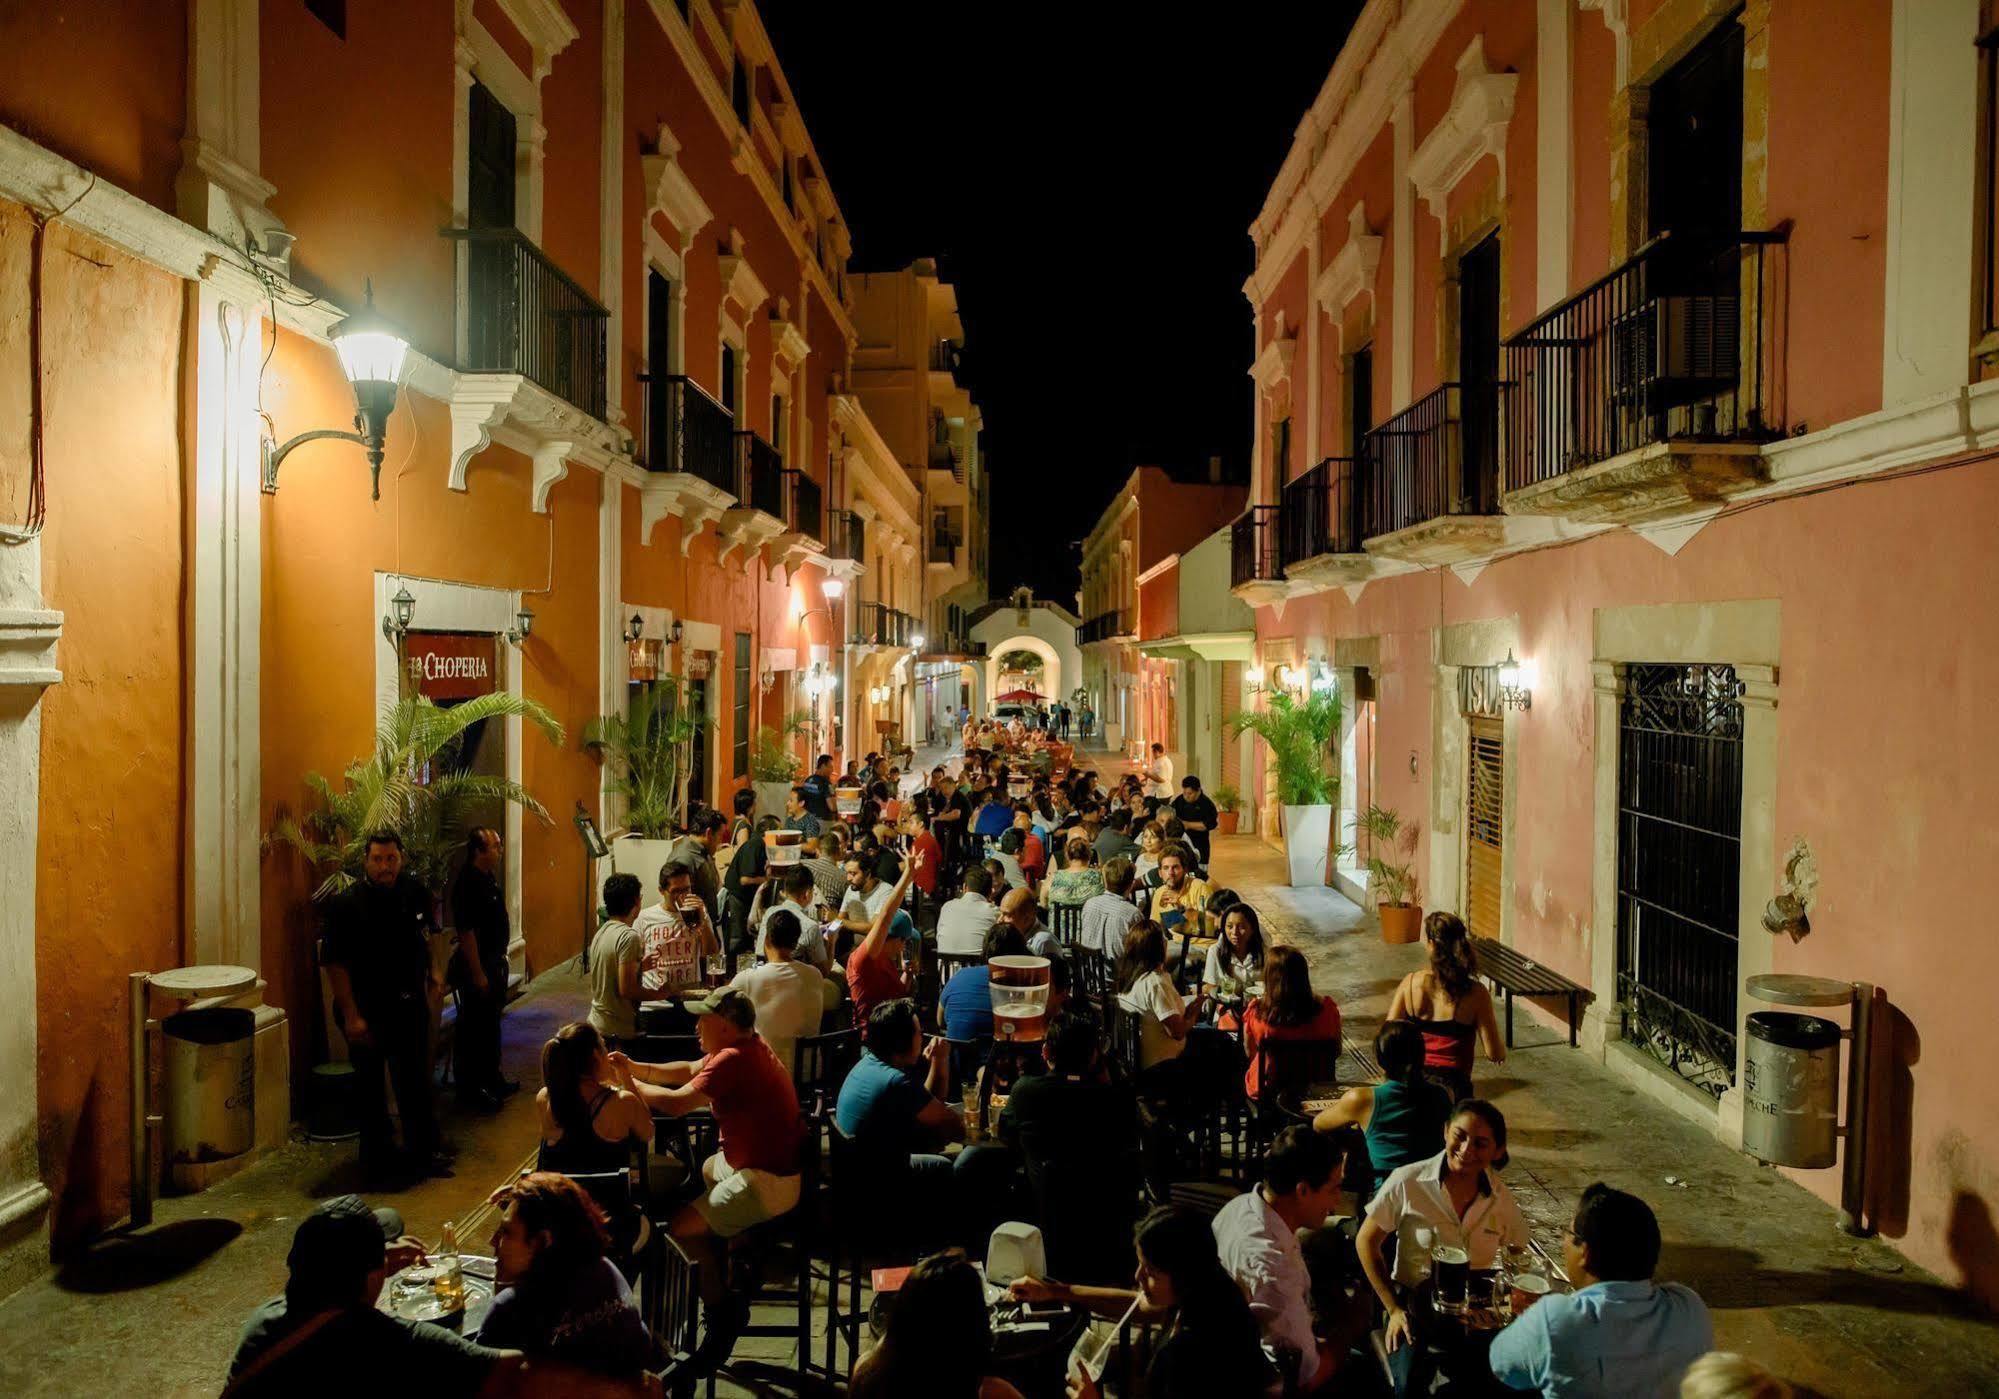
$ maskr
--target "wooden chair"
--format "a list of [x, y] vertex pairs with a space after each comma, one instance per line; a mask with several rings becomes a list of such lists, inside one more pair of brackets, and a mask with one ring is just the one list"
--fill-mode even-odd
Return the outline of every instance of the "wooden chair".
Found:
[[1311, 1124], [1311, 1118], [1299, 1105], [1307, 1096], [1331, 1096], [1337, 1092], [1338, 1063], [1344, 1047], [1340, 1039], [1264, 1039], [1259, 1042], [1257, 1058], [1258, 1091], [1250, 1109], [1250, 1164], [1259, 1165], [1270, 1141], [1285, 1127]]
[[663, 1235], [656, 1265], [647, 1277], [643, 1301], [646, 1324], [663, 1359], [655, 1375], [668, 1399], [693, 1399], [700, 1376], [696, 1369], [700, 1327], [700, 1268], [678, 1241]]
[[1079, 947], [1073, 960], [1076, 994], [1090, 1004], [1100, 1023], [1108, 1024], [1115, 995], [1114, 974], [1110, 960], [1092, 949]]
[[965, 967], [984, 964], [985, 959], [982, 953], [958, 953], [938, 951], [936, 957], [939, 990], [948, 982], [955, 972]]
[[1081, 905], [1070, 903], [1057, 903], [1049, 906], [1049, 927], [1058, 947], [1068, 950], [1078, 948], [1081, 926]]
[[860, 1059], [861, 1047], [859, 1029], [848, 1028], [801, 1037], [795, 1041], [792, 1067], [794, 1080], [801, 1103], [813, 1096], [824, 1096], [828, 1102], [836, 1099], [847, 1074]]

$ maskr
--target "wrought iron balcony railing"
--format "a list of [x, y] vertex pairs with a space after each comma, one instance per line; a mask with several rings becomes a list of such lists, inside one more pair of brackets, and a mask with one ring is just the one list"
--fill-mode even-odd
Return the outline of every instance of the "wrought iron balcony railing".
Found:
[[1127, 622], [1127, 614], [1120, 610], [1111, 610], [1090, 619], [1077, 628], [1077, 639], [1079, 646], [1130, 635], [1131, 629]]
[[638, 375], [642, 412], [639, 436], [644, 464], [650, 471], [683, 471], [727, 493], [734, 494], [736, 481], [733, 415], [685, 375]]
[[1274, 505], [1258, 505], [1246, 509], [1231, 525], [1231, 586], [1236, 587], [1248, 582], [1276, 580], [1282, 576], [1279, 542], [1280, 508]]
[[826, 540], [830, 558], [859, 562], [865, 561], [865, 520], [858, 514], [849, 510], [828, 511]]
[[888, 647], [908, 647], [916, 630], [915, 617], [878, 602], [863, 602], [857, 610], [854, 640], [855, 644]]
[[1281, 530], [1281, 562], [1288, 564], [1325, 554], [1357, 554], [1362, 552], [1361, 482], [1365, 479], [1364, 462], [1353, 457], [1328, 457], [1286, 485], [1282, 491]]
[[449, 228], [441, 234], [467, 246], [468, 308], [466, 363], [460, 367], [468, 372], [520, 374], [600, 420], [606, 416], [607, 337], [609, 313], [516, 228]]
[[1496, 424], [1488, 413], [1483, 422], [1467, 425], [1461, 415], [1461, 385], [1448, 382], [1364, 437], [1363, 454], [1366, 465], [1361, 518], [1364, 538], [1391, 533], [1449, 515], [1489, 515], [1497, 512]]
[[787, 484], [786, 501], [789, 510], [785, 517], [792, 531], [816, 539], [824, 539], [825, 517], [822, 502], [822, 489], [818, 481], [805, 472], [795, 468], [789, 468], [783, 473]]
[[1771, 392], [1779, 360], [1767, 322], [1769, 308], [1782, 304], [1776, 280], [1788, 229], [1704, 239], [1661, 235], [1607, 275], [1553, 308], [1504, 343], [1505, 488], [1520, 489], [1645, 446], [1672, 440], [1759, 440], [1781, 434], [1781, 394]]
[[735, 485], [732, 492], [739, 502], [779, 520], [786, 520], [786, 493], [785, 470], [779, 452], [754, 432], [738, 430], [733, 436], [735, 448]]

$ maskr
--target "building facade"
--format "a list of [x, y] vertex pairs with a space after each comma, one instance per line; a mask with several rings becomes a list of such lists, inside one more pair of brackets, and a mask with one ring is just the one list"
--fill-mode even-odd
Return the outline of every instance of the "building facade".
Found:
[[[261, 982], [258, 1138], [283, 1138], [287, 1080], [321, 1057], [311, 868], [263, 837], [314, 800], [306, 781], [368, 755], [380, 710], [413, 691], [447, 702], [497, 688], [540, 702], [563, 727], [559, 743], [514, 720], [477, 742], [476, 768], [522, 781], [555, 819], [506, 812], [507, 886], [519, 968], [545, 971], [576, 952], [587, 933], [585, 854], [566, 816], [578, 802], [610, 830], [621, 817], [581, 736], [592, 717], [621, 712], [633, 687], [676, 676], [699, 719], [693, 794], [719, 804], [747, 783], [756, 731], [806, 714], [795, 752], [848, 745], [873, 712], [853, 700], [909, 640], [874, 608], [917, 609], [921, 494], [852, 389], [855, 328], [846, 226], [754, 4], [701, 0], [464, 0], [419, 6], [173, 0], [53, 8], [9, 20], [0, 54], [0, 323], [31, 332], [0, 337], [0, 694], [0, 1181], [0, 1230], [65, 1246], [119, 1219], [128, 1181], [127, 973], [209, 962], [249, 967]], [[364, 445], [325, 438], [360, 422], [331, 335], [368, 302], [409, 343], [370, 472]]]
[[[1343, 691], [1343, 813], [1380, 803], [1414, 825], [1421, 899], [1590, 988], [1582, 1043], [1634, 1085], [1742, 1142], [1751, 977], [1779, 971], [1878, 984], [1885, 1000], [1869, 1178], [1857, 1193], [1827, 1169], [1798, 1178], [1941, 1271], [1966, 1203], [1991, 1196], [1999, 1107], [1972, 1059], [1914, 1048], [1978, 1043], [1983, 1021], [1960, 987], [1987, 967], [1957, 931], [1999, 827], [1981, 792], [1995, 760], [1976, 698], [1990, 683], [1999, 587], [1983, 535], [1999, 506], [1999, 396], [1986, 381], [1994, 331], [1991, 65], [1976, 0], [1903, 3], [1377, 0], [1363, 8], [1253, 226], [1257, 412], [1253, 503], [1233, 526], [1233, 587], [1255, 609], [1261, 674]], [[1809, 931], [1765, 918], [1785, 895], [1809, 910]]]
[[[1077, 613], [1084, 619], [1077, 632], [1084, 659], [1082, 685], [1096, 714], [1100, 732], [1107, 747], [1142, 752], [1152, 742], [1173, 742], [1161, 694], [1146, 700], [1163, 682], [1163, 672], [1154, 671], [1151, 683], [1137, 644], [1140, 611], [1140, 580], [1167, 559], [1189, 549], [1213, 531], [1215, 520], [1230, 518], [1242, 508], [1245, 487], [1222, 481], [1219, 461], [1211, 462], [1206, 479], [1180, 480], [1155, 465], [1134, 468], [1083, 542]], [[1177, 598], [1177, 582], [1164, 589]]]

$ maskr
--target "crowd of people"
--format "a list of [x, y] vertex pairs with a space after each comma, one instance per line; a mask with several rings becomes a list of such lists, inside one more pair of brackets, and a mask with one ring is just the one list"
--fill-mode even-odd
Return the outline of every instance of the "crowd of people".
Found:
[[[1715, 1357], [1708, 1312], [1688, 1288], [1655, 1281], [1660, 1229], [1643, 1200], [1600, 1184], [1586, 1191], [1546, 1272], [1570, 1288], [1530, 1297], [1503, 1330], [1468, 1329], [1437, 1297], [1439, 1266], [1488, 1275], [1528, 1256], [1533, 1240], [1506, 1181], [1507, 1122], [1475, 1089], [1476, 1056], [1506, 1057], [1464, 924], [1440, 912], [1425, 922], [1426, 964], [1399, 983], [1373, 1047], [1379, 1081], [1338, 1086], [1343, 1019], [1297, 947], [1268, 938], [1256, 909], [1210, 877], [1215, 810], [1200, 781], [1154, 759], [1109, 782], [1074, 757], [1057, 724], [968, 727], [964, 759], [906, 779], [876, 754], [836, 777], [828, 757], [790, 795], [784, 815], [698, 813], [659, 873], [656, 904], [628, 874], [603, 882], [604, 922], [591, 943], [589, 1016], [554, 1035], [543, 1051], [538, 1168], [500, 1193], [499, 1296], [475, 1335], [441, 1342], [418, 1323], [360, 1320], [408, 1247], [356, 1203], [324, 1208], [301, 1227], [288, 1294], [257, 1315], [237, 1360], [247, 1385], [275, 1385], [349, 1334], [396, 1346], [427, 1374], [638, 1383], [655, 1353], [621, 1267], [650, 1223], [702, 1263], [711, 1337], [723, 1355], [748, 1314], [747, 1289], [729, 1287], [734, 1244], [799, 1208], [805, 1159], [823, 1131], [837, 1144], [830, 1210], [866, 1222], [869, 1254], [913, 1265], [887, 1308], [885, 1330], [849, 1376], [854, 1396], [1007, 1396], [1021, 1391], [995, 1359], [991, 1295], [973, 1264], [1002, 1220], [1038, 1229], [1047, 1272], [1012, 1284], [1011, 1302], [1084, 1310], [1148, 1339], [1109, 1365], [1076, 1364], [1052, 1392], [1166, 1396], [1337, 1393], [1671, 1394], [1775, 1395], [1739, 1357]], [[384, 1001], [353, 936], [331, 938], [341, 1010], [392, 1071], [400, 1001]], [[996, 957], [1048, 958], [1047, 1019], [1038, 1040], [995, 1035], [990, 967]], [[627, 1218], [602, 1210], [574, 1179], [629, 1168], [642, 1184]], [[309, 1234], [344, 1237], [340, 1281], [312, 1280], [334, 1254], [304, 1246]], [[712, 1118], [714, 1149], [693, 1160], [676, 1122]], [[336, 1340], [295, 1339], [308, 1308], [357, 1313], [318, 1327]], [[796, 831], [804, 858], [773, 864], [764, 832]], [[408, 1151], [435, 1149], [429, 1120], [403, 1112]], [[692, 1034], [684, 1058], [648, 1056], [664, 1036]], [[860, 811], [834, 811], [835, 786], [866, 793]], [[392, 909], [395, 881], [370, 881], [370, 897]], [[497, 1057], [476, 1086], [497, 1095]]]

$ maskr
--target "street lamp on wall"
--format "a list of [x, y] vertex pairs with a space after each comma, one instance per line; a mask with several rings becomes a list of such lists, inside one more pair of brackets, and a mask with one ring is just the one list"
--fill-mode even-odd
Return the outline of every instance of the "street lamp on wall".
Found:
[[635, 643], [641, 638], [643, 630], [643, 616], [635, 612], [627, 621], [624, 631], [624, 638], [629, 642]]
[[415, 608], [415, 600], [406, 586], [400, 586], [390, 601], [391, 611], [382, 618], [382, 632], [391, 645], [399, 647], [412, 622]]
[[830, 601], [838, 602], [844, 594], [846, 585], [842, 578], [835, 576], [829, 576], [823, 580], [821, 587], [823, 596]]
[[506, 638], [512, 646], [519, 647], [530, 637], [536, 614], [524, 604], [516, 614], [516, 625], [506, 633]]
[[1497, 669], [1500, 703], [1504, 707], [1526, 710], [1531, 708], [1533, 689], [1538, 680], [1538, 667], [1533, 660], [1515, 660], [1510, 648], [1506, 658]]
[[379, 480], [387, 422], [392, 411], [409, 342], [373, 308], [370, 282], [365, 305], [330, 329], [329, 337], [356, 398], [355, 431], [320, 429], [300, 433], [279, 446], [264, 438], [262, 491], [275, 494], [279, 467], [290, 452], [309, 441], [338, 440], [356, 443], [365, 449], [371, 472], [371, 498], [379, 501]]
[[681, 643], [684, 635], [684, 627], [682, 621], [676, 618], [671, 625], [668, 634], [670, 644], [677, 646]]

